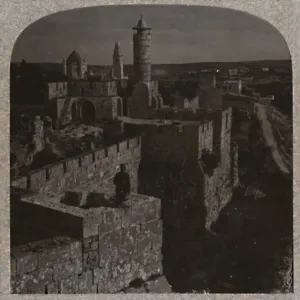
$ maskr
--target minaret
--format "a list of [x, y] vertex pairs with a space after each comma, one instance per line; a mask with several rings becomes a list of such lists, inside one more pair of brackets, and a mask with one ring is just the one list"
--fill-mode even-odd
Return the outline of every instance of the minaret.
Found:
[[134, 70], [134, 79], [135, 83], [141, 82], [148, 83], [151, 81], [151, 52], [150, 54], [151, 46], [151, 28], [148, 27], [142, 15], [136, 27], [133, 27], [134, 32], [133, 35], [133, 44], [134, 50], [133, 48], [134, 56], [133, 60]]
[[124, 78], [123, 63], [123, 57], [120, 51], [120, 43], [116, 41], [113, 56], [113, 67], [112, 74], [114, 78], [118, 79], [122, 79]]
[[65, 59], [63, 59], [62, 64], [63, 75], [66, 76], [67, 74], [67, 70], [66, 63]]

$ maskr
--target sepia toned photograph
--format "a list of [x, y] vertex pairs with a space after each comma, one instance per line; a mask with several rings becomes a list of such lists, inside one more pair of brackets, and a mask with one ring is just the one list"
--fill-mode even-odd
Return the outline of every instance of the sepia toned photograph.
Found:
[[13, 47], [10, 69], [10, 244], [11, 294], [139, 294], [176, 293], [285, 294], [293, 292], [293, 96], [291, 55], [285, 40], [278, 30], [266, 21], [241, 11], [214, 7], [174, 5], [130, 5], [126, 6], [99, 6], [63, 11], [41, 18], [24, 29]]

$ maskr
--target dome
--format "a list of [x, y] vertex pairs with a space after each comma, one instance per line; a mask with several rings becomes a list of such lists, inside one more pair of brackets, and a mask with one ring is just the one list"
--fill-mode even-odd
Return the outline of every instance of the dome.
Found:
[[149, 29], [144, 18], [143, 19], [143, 15], [141, 15], [141, 17], [139, 21], [138, 22], [136, 27], [133, 28], [135, 29]]
[[79, 54], [74, 50], [69, 56], [67, 59], [67, 63], [77, 62], [81, 62], [81, 58]]

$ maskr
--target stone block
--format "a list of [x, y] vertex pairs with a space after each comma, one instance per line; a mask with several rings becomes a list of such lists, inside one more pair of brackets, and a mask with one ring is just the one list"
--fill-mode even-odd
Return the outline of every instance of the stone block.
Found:
[[83, 237], [84, 239], [87, 238], [94, 236], [98, 236], [99, 234], [99, 224], [94, 222], [96, 221], [93, 219], [84, 219], [83, 224]]
[[119, 152], [122, 152], [127, 150], [127, 143], [128, 145], [127, 141], [122, 141], [124, 142], [120, 142], [119, 145]]
[[81, 160], [82, 166], [87, 166], [93, 164], [93, 153], [88, 153], [83, 155], [82, 154]]
[[23, 176], [25, 177], [20, 177], [15, 179], [11, 182], [11, 186], [14, 187], [15, 187], [23, 189], [27, 189], [27, 177]]
[[159, 220], [155, 220], [148, 222], [144, 223], [143, 226], [145, 231], [151, 231], [149, 232], [154, 233], [160, 235], [160, 234], [162, 235], [163, 226], [162, 225], [162, 220], [161, 220], [157, 219]]
[[43, 268], [51, 266], [60, 263], [66, 262], [70, 257], [70, 250], [69, 245], [58, 245], [60, 246], [53, 247], [49, 247], [38, 253], [38, 264], [39, 268]]
[[64, 161], [64, 164], [65, 162], [67, 172], [73, 172], [79, 169], [79, 162], [78, 157], [73, 157], [75, 158], [71, 158]]
[[93, 284], [99, 284], [104, 286], [109, 282], [111, 281], [112, 275], [111, 263], [107, 262], [105, 263], [107, 264], [103, 264], [101, 268], [95, 268], [92, 270], [93, 274]]
[[82, 242], [78, 241], [77, 241], [70, 243], [70, 258], [72, 259], [76, 259], [82, 257]]
[[33, 272], [26, 274], [22, 277], [22, 280], [24, 280], [24, 285], [28, 293], [37, 293], [42, 290], [44, 294], [45, 292], [45, 287], [48, 283], [52, 283], [53, 277], [52, 279], [53, 274], [53, 270], [50, 268], [47, 268], [43, 269], [39, 269]]
[[150, 281], [146, 282], [146, 288], [148, 291], [148, 293], [172, 293], [172, 291], [171, 287], [168, 282], [164, 275], [160, 277]]
[[152, 241], [151, 238], [150, 238], [146, 236], [146, 237], [143, 238], [137, 241], [137, 252], [140, 253], [144, 253], [151, 252]]
[[25, 285], [24, 279], [23, 281], [21, 277], [13, 277], [15, 278], [11, 278], [11, 294], [26, 294], [27, 292]]
[[59, 286], [58, 282], [52, 282], [54, 283], [50, 283], [46, 285], [46, 294], [58, 294], [59, 290]]
[[105, 149], [99, 149], [101, 150], [97, 150], [94, 152], [95, 158], [95, 160], [98, 161], [104, 159], [106, 157], [105, 153]]
[[12, 251], [12, 255], [16, 260], [16, 275], [22, 275], [33, 271], [37, 268], [38, 264], [38, 257], [36, 253], [32, 252], [27, 248], [28, 249], [17, 249]]
[[128, 227], [132, 224], [131, 219], [131, 209], [130, 207], [128, 208], [123, 208], [121, 211], [121, 224], [122, 228], [126, 228]]
[[107, 147], [107, 149], [108, 157], [111, 158], [117, 156], [118, 150], [117, 152], [118, 148], [117, 150], [117, 145], [113, 145], [109, 147]]
[[54, 265], [53, 268], [53, 277], [55, 281], [59, 281], [59, 280], [67, 278], [73, 275], [76, 275], [82, 272], [82, 259], [74, 259], [76, 260], [71, 260], [63, 263]]
[[41, 170], [34, 171], [28, 174], [30, 184], [28, 188], [33, 191], [38, 191], [45, 185], [46, 179], [46, 169], [39, 169]]
[[91, 237], [83, 239], [83, 252], [86, 253], [86, 252], [98, 250], [99, 244], [99, 237], [96, 235]]
[[83, 268], [84, 270], [88, 269], [97, 268], [99, 265], [99, 252], [97, 251], [91, 251], [87, 253], [84, 253], [83, 258]]
[[64, 167], [63, 163], [58, 163], [60, 164], [55, 164], [48, 167], [47, 167], [46, 171], [48, 175], [48, 179], [58, 178], [62, 178], [64, 175]]
[[71, 294], [78, 293], [78, 274], [67, 277], [69, 278], [62, 279], [59, 283], [58, 289], [60, 294]]
[[78, 276], [78, 293], [88, 293], [91, 288], [93, 284], [93, 277], [92, 272], [91, 270], [87, 270], [89, 271], [84, 272]]
[[122, 228], [122, 221], [124, 213], [123, 208], [119, 209], [120, 208], [115, 208], [117, 209], [114, 209], [112, 216], [113, 216], [112, 223], [113, 229], [114, 231], [119, 230]]

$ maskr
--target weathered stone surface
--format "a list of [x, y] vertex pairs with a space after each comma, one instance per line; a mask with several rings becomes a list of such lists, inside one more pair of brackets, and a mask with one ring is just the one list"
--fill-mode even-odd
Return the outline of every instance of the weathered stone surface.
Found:
[[45, 285], [52, 282], [53, 271], [51, 268], [47, 268], [42, 270], [37, 270], [28, 274], [23, 275], [22, 280], [23, 282], [24, 280], [24, 285], [28, 293], [34, 293], [38, 291], [43, 291], [44, 294], [45, 290]]
[[159, 278], [146, 282], [146, 289], [147, 289], [149, 293], [172, 293], [172, 289], [167, 280], [164, 276], [159, 277]]
[[82, 242], [78, 241], [71, 243], [70, 246], [70, 257], [71, 259], [75, 259], [81, 257], [82, 255]]
[[74, 259], [76, 260], [71, 260], [64, 263], [54, 265], [53, 268], [53, 277], [55, 281], [58, 281], [62, 279], [67, 278], [73, 275], [76, 275], [82, 272], [82, 260], [80, 259]]
[[58, 294], [59, 290], [59, 286], [58, 282], [52, 282], [54, 283], [50, 283], [46, 285], [46, 293], [49, 294]]
[[84, 272], [78, 276], [78, 292], [81, 293], [88, 293], [93, 285], [93, 275], [91, 270]]
[[70, 250], [69, 245], [60, 245], [56, 247], [52, 247], [44, 249], [40, 252], [38, 254], [38, 264], [39, 268], [43, 268], [54, 265], [55, 264], [62, 263], [66, 261], [70, 258]]
[[16, 271], [17, 275], [22, 275], [29, 272], [34, 271], [37, 267], [38, 263], [38, 259], [37, 254], [32, 252], [28, 250], [28, 251], [25, 250], [24, 252], [20, 249], [16, 250], [13, 250], [12, 254], [13, 256], [16, 260]]
[[62, 294], [70, 294], [77, 293], [78, 291], [78, 274], [70, 276], [69, 277], [64, 279], [60, 281], [58, 285], [59, 293]]

